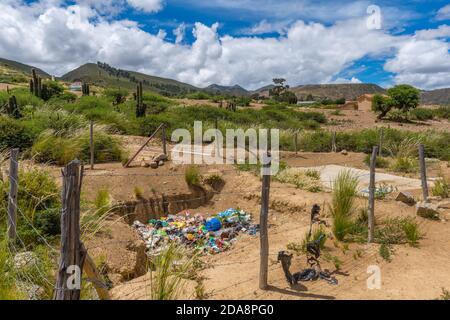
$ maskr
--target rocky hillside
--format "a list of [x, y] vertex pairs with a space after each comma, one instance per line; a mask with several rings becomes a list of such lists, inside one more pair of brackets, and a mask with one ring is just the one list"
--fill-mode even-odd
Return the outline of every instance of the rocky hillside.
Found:
[[50, 75], [41, 69], [14, 61], [0, 58], [0, 82], [9, 83], [23, 83], [28, 82], [30, 74], [32, 69], [35, 69], [38, 74], [43, 78], [50, 78]]
[[445, 89], [440, 89], [429, 91], [423, 91], [421, 94], [421, 102], [422, 104], [431, 105], [450, 105], [450, 88], [443, 88]]
[[131, 90], [135, 89], [138, 82], [142, 80], [143, 84], [144, 90], [151, 90], [165, 95], [172, 96], [198, 91], [199, 89], [193, 86], [175, 80], [152, 76], [137, 72], [119, 69], [110, 66], [104, 63], [99, 63], [95, 64], [91, 63], [87, 63], [61, 77], [62, 80], [67, 82], [82, 81], [104, 87], [115, 87], [126, 88]]

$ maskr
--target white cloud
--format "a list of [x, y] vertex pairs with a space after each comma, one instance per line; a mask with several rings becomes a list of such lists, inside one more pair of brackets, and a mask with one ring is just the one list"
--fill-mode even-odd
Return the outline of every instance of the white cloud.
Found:
[[357, 84], [362, 83], [362, 81], [355, 77], [350, 78], [352, 79], [340, 78], [338, 78], [333, 81], [329, 82], [331, 83], [336, 84]]
[[292, 22], [290, 21], [284, 21], [268, 22], [267, 20], [263, 20], [249, 28], [244, 28], [246, 29], [241, 30], [241, 33], [247, 35], [259, 35], [271, 33], [277, 33], [281, 35], [287, 34], [286, 33], [288, 29], [288, 25]]
[[394, 78], [396, 83], [405, 83], [414, 85], [420, 88], [427, 89], [441, 88], [450, 86], [450, 44], [446, 42], [437, 40], [425, 40], [413, 38], [406, 42], [400, 47], [397, 55], [386, 63], [385, 69], [396, 74]]
[[186, 30], [186, 25], [183, 23], [182, 22], [177, 28], [173, 30], [173, 33], [175, 36], [176, 37], [175, 42], [177, 44], [181, 43], [184, 39]]
[[197, 22], [193, 28], [194, 42], [190, 45], [182, 43], [181, 35], [175, 43], [165, 41], [166, 33], [151, 34], [140, 29], [136, 22], [125, 20], [114, 21], [106, 18], [87, 5], [62, 6], [41, 4], [32, 6], [16, 3], [13, 7], [10, 3], [0, 2], [0, 56], [35, 65], [55, 74], [60, 75], [87, 62], [103, 61], [117, 67], [175, 79], [199, 86], [204, 86], [214, 83], [225, 85], [239, 84], [251, 89], [266, 85], [275, 77], [283, 77], [292, 85], [311, 83], [329, 83], [335, 81], [358, 82], [357, 75], [346, 74], [343, 79], [337, 78], [355, 62], [367, 56], [390, 59], [384, 67], [395, 74], [394, 81], [411, 83], [426, 88], [450, 86], [448, 43], [437, 39], [439, 34], [446, 33], [446, 27], [420, 32], [413, 36], [394, 36], [382, 30], [368, 30], [364, 19], [353, 19], [337, 22], [329, 27], [319, 23], [294, 22], [286, 30], [285, 35], [272, 38], [220, 36], [218, 32], [219, 24], [208, 26]]
[[439, 38], [449, 38], [450, 36], [450, 26], [448, 25], [441, 25], [436, 29], [432, 29], [420, 30], [415, 33], [416, 38], [424, 40], [427, 40]]
[[450, 4], [448, 4], [440, 9], [437, 14], [436, 19], [439, 20], [450, 20]]
[[[164, 5], [164, 0], [75, 0], [76, 3], [83, 6], [88, 6], [93, 8], [98, 11], [99, 14], [110, 16], [114, 16], [118, 14], [123, 11], [127, 4], [134, 9], [139, 10], [150, 13], [158, 12], [163, 9]], [[64, 2], [58, 0], [45, 0], [48, 1], [53, 1]]]
[[163, 0], [127, 0], [130, 5], [135, 8], [146, 12], [156, 12], [160, 11], [163, 7]]

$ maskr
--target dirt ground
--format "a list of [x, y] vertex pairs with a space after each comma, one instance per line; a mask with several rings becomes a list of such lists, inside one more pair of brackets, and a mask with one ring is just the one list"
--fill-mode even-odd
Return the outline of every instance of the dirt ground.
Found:
[[416, 132], [420, 132], [429, 130], [450, 131], [450, 121], [442, 119], [440, 120], [416, 121], [412, 123], [401, 123], [385, 120], [378, 120], [375, 112], [369, 111], [341, 110], [341, 115], [333, 115], [334, 110], [328, 110], [313, 108], [302, 108], [298, 110], [304, 110], [320, 112], [326, 115], [330, 124], [326, 127], [331, 130], [338, 131], [344, 131], [359, 130], [362, 128], [385, 127]]
[[[323, 281], [309, 282], [292, 287], [287, 284], [281, 266], [277, 261], [278, 252], [284, 250], [289, 243], [301, 243], [309, 227], [309, 213], [313, 204], [318, 204], [324, 209], [323, 214], [331, 223], [327, 207], [332, 195], [328, 192], [314, 193], [300, 190], [290, 185], [273, 182], [271, 187], [269, 221], [269, 290], [258, 290], [259, 260], [259, 236], [241, 235], [229, 251], [213, 256], [202, 257], [206, 268], [199, 273], [204, 279], [204, 298], [211, 299], [435, 299], [440, 296], [442, 288], [450, 288], [450, 275], [447, 270], [450, 265], [449, 247], [450, 243], [450, 209], [442, 210], [442, 221], [431, 221], [416, 217], [423, 237], [418, 248], [407, 245], [394, 246], [393, 260], [389, 263], [380, 257], [379, 245], [351, 244], [347, 246], [332, 239], [331, 230], [327, 229], [329, 236], [324, 253], [338, 257], [341, 262], [340, 270], [336, 270], [335, 265], [330, 261], [322, 260], [322, 267], [331, 271], [340, 283], [335, 287]], [[86, 242], [95, 258], [104, 260], [114, 285], [112, 292], [114, 299], [149, 299], [149, 277], [140, 270], [141, 250], [132, 229], [122, 218], [115, 216], [107, 220], [107, 231]], [[184, 178], [184, 168], [177, 168], [169, 162], [157, 169], [139, 167], [139, 158], [130, 169], [125, 169], [119, 164], [107, 164], [97, 165], [94, 171], [87, 170], [82, 193], [92, 200], [97, 189], [108, 189], [114, 200], [134, 200], [134, 187], [139, 186], [145, 190], [145, 197], [150, 197], [155, 193], [176, 193], [188, 191]], [[259, 220], [261, 184], [259, 178], [251, 173], [236, 171], [233, 166], [209, 167], [204, 166], [199, 168], [203, 174], [210, 172], [221, 172], [226, 183], [224, 188], [206, 204], [189, 212], [213, 215], [228, 208], [240, 208], [250, 213], [257, 224]], [[291, 166], [304, 167], [332, 164], [347, 165], [355, 168], [366, 169], [363, 154], [343, 154], [282, 153], [282, 159]], [[415, 208], [394, 200], [393, 195], [384, 200], [376, 201], [376, 218], [415, 216]], [[381, 269], [382, 285], [380, 290], [367, 289], [368, 267], [374, 265]], [[307, 267], [305, 255], [294, 257], [290, 271], [297, 272]], [[128, 147], [134, 151], [146, 138], [128, 137]], [[143, 157], [149, 157], [160, 152], [160, 146], [155, 142], [144, 153]], [[359, 209], [367, 207], [367, 200], [363, 198], [357, 200]], [[420, 190], [411, 190], [415, 196], [420, 196]], [[185, 294], [184, 298], [192, 298], [192, 294]]]

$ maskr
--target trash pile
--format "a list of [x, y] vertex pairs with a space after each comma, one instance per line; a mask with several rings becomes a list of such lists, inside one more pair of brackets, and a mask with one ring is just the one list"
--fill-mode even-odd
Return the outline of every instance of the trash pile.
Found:
[[157, 255], [172, 242], [182, 244], [206, 254], [215, 254], [228, 250], [235, 241], [238, 234], [243, 233], [254, 235], [259, 231], [259, 225], [251, 224], [251, 216], [242, 210], [228, 209], [212, 217], [206, 218], [201, 215], [192, 216], [187, 210], [184, 214], [166, 216], [168, 217], [157, 220], [155, 219], [150, 220], [148, 226], [136, 220], [133, 225], [145, 242], [148, 250], [148, 254], [153, 256]]

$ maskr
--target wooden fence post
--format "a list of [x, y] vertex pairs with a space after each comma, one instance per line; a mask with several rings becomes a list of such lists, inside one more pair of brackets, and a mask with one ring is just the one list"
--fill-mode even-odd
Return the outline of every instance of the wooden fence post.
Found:
[[18, 161], [19, 149], [12, 149], [10, 155], [10, 162], [9, 177], [10, 189], [8, 203], [8, 223], [7, 227], [8, 231], [8, 239], [12, 244], [16, 239], [17, 208], [18, 179]]
[[92, 119], [90, 122], [90, 166], [91, 170], [94, 170], [94, 133], [94, 123]]
[[271, 154], [267, 152], [267, 158], [264, 164], [262, 174], [263, 174], [262, 181], [261, 211], [260, 214], [260, 271], [259, 286], [261, 290], [266, 290], [268, 286], [268, 257], [269, 253], [268, 230], [268, 218], [269, 204], [270, 188], [271, 172], [270, 174], [271, 166]]
[[83, 167], [79, 160], [74, 160], [67, 165], [62, 172], [63, 178], [62, 200], [61, 221], [61, 253], [54, 297], [55, 300], [79, 300], [81, 291], [81, 281], [82, 273], [86, 252], [83, 245], [80, 240], [80, 197], [83, 173]]
[[219, 136], [218, 132], [219, 128], [218, 120], [216, 117], [215, 122], [215, 129], [216, 131], [215, 136], [216, 152], [216, 156], [219, 156], [220, 158], [220, 153], [221, 149], [220, 151], [219, 138], [218, 140]]
[[111, 297], [107, 288], [103, 283], [100, 275], [94, 262], [87, 252], [83, 245], [83, 250], [86, 254], [85, 258], [85, 262], [83, 266], [83, 270], [86, 274], [86, 275], [92, 283], [95, 288], [98, 295], [101, 300], [111, 300]]
[[378, 152], [378, 146], [374, 146], [372, 154], [370, 164], [370, 174], [369, 195], [368, 218], [368, 242], [373, 244], [374, 238], [375, 216], [375, 198], [376, 186], [375, 182], [376, 164], [376, 160]]
[[298, 132], [295, 132], [294, 141], [295, 154], [298, 154]]
[[337, 152], [336, 137], [336, 133], [337, 132], [333, 131], [332, 136], [332, 152], [336, 152], [335, 153]]
[[163, 125], [162, 130], [162, 137], [163, 151], [164, 155], [168, 156], [167, 155], [167, 144], [166, 129], [166, 125]]
[[384, 128], [380, 128], [379, 145], [379, 156], [382, 157], [383, 151], [382, 151], [384, 136]]
[[419, 144], [419, 156], [421, 175], [422, 186], [423, 196], [423, 200], [428, 203], [428, 198], [429, 194], [427, 180], [426, 164], [425, 159], [425, 149], [423, 144]]

